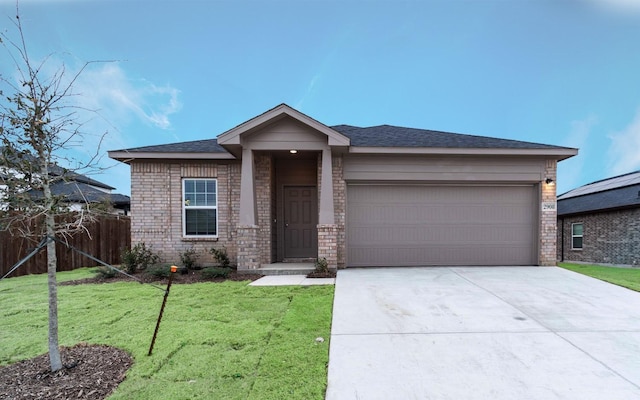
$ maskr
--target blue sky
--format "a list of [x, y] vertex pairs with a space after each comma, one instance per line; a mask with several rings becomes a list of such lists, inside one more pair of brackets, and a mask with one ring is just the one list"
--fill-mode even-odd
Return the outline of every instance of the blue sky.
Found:
[[[347, 124], [361, 126], [388, 124], [537, 142], [579, 148], [580, 155], [559, 164], [558, 194], [598, 179], [640, 169], [640, 0], [539, 0], [311, 1], [172, 1], [22, 0], [20, 10], [29, 49], [35, 59], [53, 53], [50, 65], [63, 61], [71, 72], [85, 61], [110, 60], [114, 62], [92, 64], [76, 83], [77, 101], [87, 108], [99, 110], [99, 117], [92, 116], [86, 127], [96, 133], [109, 131], [102, 148], [106, 150], [211, 138], [283, 102], [326, 124]], [[102, 164], [116, 166], [95, 177], [126, 194], [130, 193], [129, 167], [104, 157]], [[12, 37], [11, 17], [16, 13], [14, 0], [0, 0], [0, 27]], [[0, 59], [0, 74], [11, 76], [13, 67], [4, 54]], [[84, 148], [95, 148], [97, 136], [88, 136]]]

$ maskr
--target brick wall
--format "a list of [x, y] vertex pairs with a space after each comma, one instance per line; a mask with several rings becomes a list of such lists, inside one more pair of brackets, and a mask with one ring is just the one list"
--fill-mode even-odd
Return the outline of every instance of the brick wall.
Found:
[[322, 224], [318, 226], [318, 259], [326, 259], [328, 267], [332, 269], [337, 268], [337, 260], [338, 256], [337, 245], [338, 229], [336, 224]]
[[334, 195], [334, 203], [335, 223], [337, 227], [337, 268], [344, 268], [346, 264], [346, 237], [345, 233], [346, 211], [346, 184], [343, 177], [343, 159], [342, 155], [333, 155], [332, 160], [333, 185]]
[[557, 227], [556, 220], [557, 215], [555, 206], [556, 202], [556, 174], [557, 162], [554, 160], [545, 160], [545, 170], [543, 180], [547, 178], [553, 179], [554, 184], [547, 184], [543, 181], [541, 184], [541, 203], [549, 203], [555, 205], [551, 208], [545, 209], [540, 204], [539, 252], [539, 265], [551, 266], [556, 264], [556, 249], [557, 235], [556, 231]]
[[257, 155], [254, 157], [255, 169], [255, 174], [254, 178], [255, 182], [256, 210], [257, 225], [259, 229], [257, 233], [257, 244], [260, 255], [260, 263], [269, 264], [272, 260], [272, 222], [272, 207], [271, 203], [272, 199], [273, 173], [272, 174], [273, 161], [271, 155]]
[[[584, 262], [600, 264], [635, 265], [640, 265], [640, 208], [606, 212], [564, 218], [564, 229], [562, 225], [563, 218], [558, 218], [558, 235], [557, 239], [558, 255], [558, 260]], [[583, 250], [571, 250], [572, 243], [571, 228], [572, 223], [583, 223]], [[564, 258], [563, 255], [563, 232], [564, 234]]]
[[[156, 162], [138, 161], [131, 162], [131, 219], [132, 245], [143, 242], [150, 246], [160, 255], [163, 262], [180, 263], [179, 254], [192, 247], [200, 254], [199, 262], [203, 264], [212, 264], [214, 260], [208, 251], [212, 247], [220, 248], [225, 247], [232, 261], [236, 258], [236, 246], [233, 241], [238, 219], [239, 190], [240, 172], [239, 166], [232, 164], [217, 164], [213, 162], [181, 162], [169, 163], [164, 160]], [[218, 239], [182, 238], [182, 178], [216, 178], [218, 185]]]

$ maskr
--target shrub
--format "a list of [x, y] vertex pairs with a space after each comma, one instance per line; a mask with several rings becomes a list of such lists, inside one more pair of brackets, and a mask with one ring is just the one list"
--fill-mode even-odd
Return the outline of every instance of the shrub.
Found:
[[147, 269], [146, 273], [152, 276], [160, 278], [167, 278], [170, 276], [171, 272], [171, 266], [169, 265], [155, 265]]
[[137, 267], [137, 261], [135, 253], [129, 248], [124, 248], [121, 253], [121, 259], [122, 265], [124, 270], [130, 274], [136, 273]]
[[226, 279], [231, 271], [231, 269], [230, 268], [218, 267], [206, 267], [202, 272], [202, 276], [207, 279], [222, 278]]
[[196, 251], [192, 246], [190, 249], [186, 250], [180, 254], [180, 259], [182, 264], [186, 269], [191, 270], [198, 269], [197, 258], [198, 260], [199, 256]]
[[156, 253], [152, 251], [151, 247], [147, 247], [144, 242], [140, 242], [130, 249], [126, 248], [122, 250], [121, 256], [122, 262], [127, 272], [131, 274], [135, 273], [138, 270], [146, 270], [149, 266], [157, 264], [160, 260], [160, 257]]
[[230, 260], [228, 256], [225, 248], [218, 249], [214, 248], [210, 248], [210, 252], [214, 257], [218, 263], [220, 267], [225, 268], [230, 268], [231, 266]]
[[117, 275], [117, 271], [111, 268], [109, 268], [105, 266], [101, 266], [97, 268], [94, 272], [95, 272], [97, 277], [101, 279], [109, 279], [113, 278]]
[[328, 263], [325, 257], [321, 258], [317, 258], [315, 262], [315, 268], [314, 272], [317, 273], [325, 273], [329, 272]]

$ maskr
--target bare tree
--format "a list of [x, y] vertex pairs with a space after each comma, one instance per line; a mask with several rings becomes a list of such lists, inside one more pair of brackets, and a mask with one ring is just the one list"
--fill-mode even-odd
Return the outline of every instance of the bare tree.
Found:
[[[6, 32], [0, 34], [0, 41], [13, 63], [16, 71], [10, 76], [0, 76], [0, 146], [2, 150], [0, 157], [0, 228], [46, 245], [47, 255], [49, 319], [48, 332], [48, 345], [51, 370], [56, 371], [63, 367], [58, 344], [57, 290], [56, 275], [57, 258], [55, 238], [64, 238], [84, 230], [84, 226], [91, 220], [95, 211], [89, 203], [81, 211], [71, 211], [60, 196], [53, 195], [52, 187], [61, 181], [72, 182], [79, 172], [96, 171], [99, 147], [88, 161], [80, 162], [73, 155], [73, 147], [81, 145], [83, 137], [83, 124], [79, 119], [83, 109], [73, 102], [77, 95], [73, 91], [74, 83], [90, 63], [84, 63], [78, 72], [68, 73], [63, 63], [58, 63], [54, 73], [48, 73], [50, 64], [54, 62], [51, 55], [37, 62], [30, 58], [17, 5], [14, 23], [17, 39], [11, 39]], [[72, 166], [68, 170], [63, 165]]]

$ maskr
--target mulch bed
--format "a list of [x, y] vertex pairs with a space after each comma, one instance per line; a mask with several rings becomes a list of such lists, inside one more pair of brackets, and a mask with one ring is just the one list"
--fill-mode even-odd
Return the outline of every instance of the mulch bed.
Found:
[[[186, 274], [174, 273], [173, 280], [173, 284], [188, 284], [202, 282], [244, 281], [248, 280], [255, 281], [264, 275], [256, 274], [239, 273], [233, 269], [226, 278], [216, 278], [208, 279], [202, 276], [202, 270], [193, 270]], [[121, 274], [119, 274], [113, 277], [105, 279], [98, 276], [84, 279], [69, 281], [58, 283], [62, 286], [68, 285], [95, 284], [119, 282], [137, 282], [131, 278]], [[166, 284], [169, 278], [159, 278], [143, 272], [140, 272], [133, 275], [144, 283], [157, 283]]]
[[123, 350], [103, 345], [93, 345], [81, 343], [72, 347], [61, 347], [61, 356], [65, 367], [53, 374], [50, 370], [48, 354], [44, 354], [32, 359], [21, 361], [11, 365], [0, 368], [0, 399], [4, 400], [59, 399], [84, 399], [101, 400], [109, 396], [125, 378], [127, 371], [133, 363], [132, 357]]
[[312, 272], [307, 275], [308, 278], [336, 278], [337, 274], [335, 270], [328, 270], [330, 271], [320, 272], [315, 272], [317, 271]]

